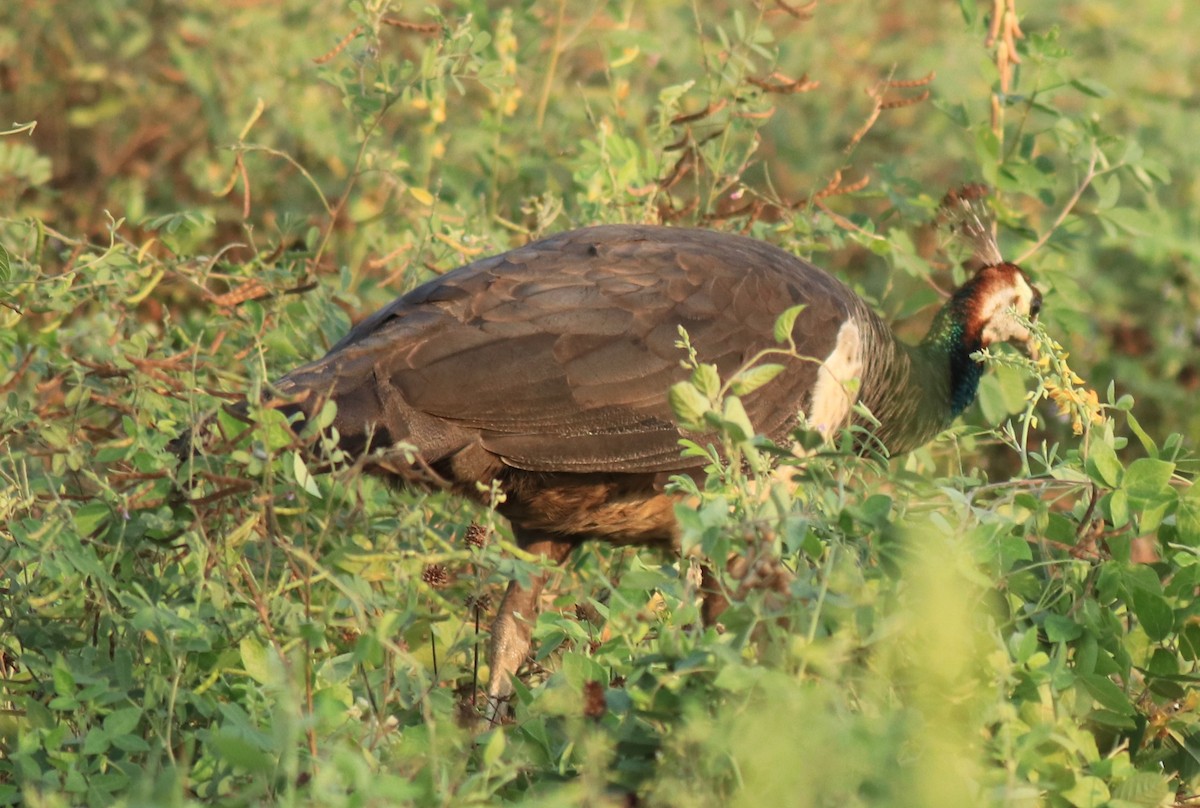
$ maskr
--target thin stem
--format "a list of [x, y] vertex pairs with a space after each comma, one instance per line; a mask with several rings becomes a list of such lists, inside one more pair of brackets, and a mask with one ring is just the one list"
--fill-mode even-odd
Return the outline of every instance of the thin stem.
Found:
[[546, 111], [550, 98], [559, 60], [563, 49], [562, 40], [562, 34], [565, 15], [565, 0], [559, 0], [554, 31], [554, 39], [550, 54], [550, 61], [547, 67], [541, 95], [538, 102], [536, 113], [536, 128], [539, 132], [543, 130]]
[[433, 626], [431, 624], [430, 639], [433, 673], [435, 681], [438, 679], [438, 668], [436, 642], [436, 633]]
[[1025, 262], [1043, 246], [1050, 237], [1063, 223], [1092, 181], [1097, 176], [1096, 167], [1099, 156], [1099, 148], [1094, 148], [1082, 181], [1050, 227], [1042, 235], [1030, 248], [1014, 262], [1019, 265]]
[[[810, 647], [814, 643], [822, 610], [828, 591], [832, 574], [832, 570], [837, 550], [837, 544], [830, 544], [828, 554], [821, 585], [816, 602], [812, 611], [812, 615], [806, 635], [806, 645]], [[801, 663], [798, 676], [803, 677], [806, 671], [808, 662], [807, 657]]]
[[474, 619], [475, 642], [473, 645], [473, 682], [471, 699], [472, 707], [477, 706], [477, 697], [479, 686], [479, 650], [478, 641], [480, 622], [480, 609], [477, 602], [473, 605]]
[[1029, 463], [1028, 448], [1029, 434], [1034, 415], [1036, 404], [1044, 395], [1040, 384], [1039, 389], [1030, 399], [1022, 420], [1022, 434], [1019, 449], [1023, 477], [1029, 477], [1032, 473]]

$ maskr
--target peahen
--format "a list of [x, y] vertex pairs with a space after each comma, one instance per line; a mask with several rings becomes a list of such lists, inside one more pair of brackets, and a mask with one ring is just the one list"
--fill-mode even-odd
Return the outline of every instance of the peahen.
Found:
[[[584, 539], [671, 546], [678, 540], [673, 497], [663, 491], [670, 475], [702, 473], [702, 461], [679, 452], [680, 431], [668, 401], [668, 388], [688, 374], [678, 342], [682, 325], [702, 362], [715, 364], [724, 378], [765, 348], [777, 347], [772, 328], [782, 311], [804, 303], [791, 334], [799, 353], [774, 380], [743, 398], [750, 420], [762, 434], [784, 441], [803, 413], [806, 423], [829, 436], [853, 419], [856, 400], [878, 419], [872, 435], [893, 455], [922, 445], [950, 424], [974, 399], [983, 368], [971, 355], [995, 342], [1029, 343], [1031, 333], [1014, 313], [1036, 318], [1042, 298], [1021, 269], [1001, 259], [978, 207], [978, 189], [948, 195], [943, 209], [976, 248], [977, 271], [943, 306], [920, 345], [904, 345], [859, 296], [819, 268], [767, 243], [727, 233], [656, 226], [597, 226], [566, 232], [463, 266], [409, 292], [360, 323], [321, 357], [276, 381], [269, 405], [304, 419], [332, 400], [339, 446], [371, 471], [403, 484], [438, 485], [479, 501], [494, 482], [505, 495], [497, 510], [510, 521], [519, 546], [559, 563]], [[526, 587], [511, 582], [492, 627], [490, 699], [496, 706], [512, 691], [511, 679], [527, 654], [545, 574]], [[390, 448], [400, 442], [417, 447], [417, 457]]]

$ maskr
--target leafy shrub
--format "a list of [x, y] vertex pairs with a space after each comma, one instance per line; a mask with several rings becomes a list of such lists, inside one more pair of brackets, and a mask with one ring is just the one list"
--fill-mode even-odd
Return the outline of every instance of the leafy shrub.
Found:
[[[447, 3], [419, 12], [380, 1], [337, 9], [203, 1], [148, 11], [137, 4], [27, 4], [0, 12], [0, 77], [20, 126], [0, 137], [0, 508], [5, 713], [0, 721], [0, 800], [8, 804], [608, 804], [1167, 805], [1197, 792], [1200, 504], [1189, 440], [1195, 433], [1195, 124], [1186, 109], [1187, 24], [1155, 24], [1181, 7], [1154, 0], [1133, 20], [1094, 2], [1041, 5], [988, 41], [989, 16], [971, 4], [878, 10], [874, 4], [632, 5]], [[488, 623], [505, 581], [534, 572], [492, 514], [437, 495], [392, 492], [347, 468], [317, 476], [273, 412], [252, 429], [219, 414], [202, 428], [210, 453], [181, 466], [166, 448], [178, 433], [333, 343], [355, 317], [435, 272], [571, 224], [656, 220], [747, 231], [830, 266], [911, 336], [961, 270], [926, 227], [944, 189], [977, 177], [995, 186], [1004, 251], [1032, 268], [1048, 294], [1040, 365], [1002, 354], [964, 423], [903, 460], [856, 459], [841, 445], [782, 459], [796, 490], [760, 464], [768, 451], [738, 415], [736, 390], [702, 369], [682, 394], [726, 439], [682, 520], [685, 546], [716, 560], [737, 552], [768, 578], [786, 569], [786, 598], [733, 569], [722, 580], [737, 595], [719, 630], [701, 628], [690, 559], [588, 545], [567, 564], [557, 598], [536, 623], [537, 657], [522, 680], [515, 724], [488, 728], [475, 721]]]

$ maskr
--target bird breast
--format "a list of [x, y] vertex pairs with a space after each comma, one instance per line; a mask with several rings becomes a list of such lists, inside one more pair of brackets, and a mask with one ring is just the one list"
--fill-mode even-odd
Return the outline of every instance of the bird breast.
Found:
[[843, 323], [838, 331], [834, 350], [821, 362], [816, 380], [811, 393], [810, 402], [806, 418], [809, 426], [817, 430], [827, 439], [845, 424], [858, 397], [859, 383], [864, 368], [863, 346], [859, 328], [854, 318], [850, 318]]

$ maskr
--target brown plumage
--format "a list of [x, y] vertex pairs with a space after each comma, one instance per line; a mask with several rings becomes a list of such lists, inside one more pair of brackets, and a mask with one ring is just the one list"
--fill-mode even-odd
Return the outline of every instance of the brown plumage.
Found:
[[[281, 396], [298, 395], [302, 411], [323, 394], [331, 394], [340, 406], [336, 425], [347, 445], [385, 447], [398, 440], [414, 441], [429, 464], [456, 482], [455, 468], [503, 466], [533, 472], [676, 473], [695, 464], [679, 457], [678, 431], [664, 393], [683, 376], [678, 326], [684, 326], [703, 360], [729, 375], [763, 348], [779, 347], [772, 338], [773, 321], [788, 306], [818, 300], [796, 322], [795, 339], [812, 357], [830, 354], [841, 322], [865, 308], [852, 292], [823, 272], [762, 242], [709, 231], [616, 225], [568, 232], [462, 267], [410, 292], [359, 324], [322, 359], [291, 372], [275, 385]], [[782, 437], [796, 418], [795, 406], [815, 384], [817, 364], [795, 361], [781, 377], [746, 400], [755, 425], [769, 436]]]
[[[457, 269], [417, 288], [361, 322], [322, 358], [289, 373], [274, 385], [271, 406], [308, 418], [328, 399], [338, 404], [334, 426], [343, 449], [364, 460], [367, 469], [402, 483], [446, 487], [475, 500], [494, 482], [506, 495], [498, 511], [510, 520], [520, 546], [560, 562], [581, 539], [672, 545], [677, 537], [672, 498], [662, 491], [670, 474], [701, 474], [702, 461], [680, 456], [680, 434], [666, 396], [672, 384], [687, 377], [677, 329], [685, 328], [701, 362], [714, 364], [726, 379], [764, 349], [779, 347], [772, 335], [775, 321], [789, 306], [804, 305], [791, 334], [799, 353], [774, 380], [744, 397], [746, 412], [759, 432], [785, 443], [802, 414], [826, 435], [848, 423], [856, 396], [881, 422], [874, 435], [888, 450], [903, 451], [924, 442], [948, 425], [973, 396], [980, 369], [969, 354], [993, 339], [1028, 340], [1028, 332], [1008, 314], [1010, 305], [1034, 315], [1041, 298], [1012, 264], [986, 267], [953, 296], [920, 347], [904, 346], [857, 295], [817, 267], [760, 241], [711, 231], [644, 226], [604, 226], [566, 232]], [[498, 701], [511, 691], [510, 679], [525, 656], [543, 576], [527, 589], [512, 583], [493, 629], [491, 696]], [[392, 446], [401, 442], [417, 448], [416, 463]]]

